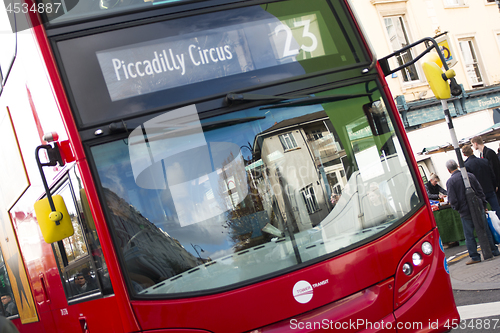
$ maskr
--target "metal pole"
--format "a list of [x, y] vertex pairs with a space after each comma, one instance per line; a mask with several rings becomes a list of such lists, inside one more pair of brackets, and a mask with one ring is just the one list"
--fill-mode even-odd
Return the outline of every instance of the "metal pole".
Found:
[[453, 146], [455, 150], [460, 170], [466, 190], [466, 196], [474, 227], [485, 260], [493, 257], [493, 256], [485, 227], [484, 220], [485, 211], [481, 208], [482, 204], [480, 200], [476, 195], [470, 184], [469, 178], [462, 158], [461, 153], [451, 117], [449, 112], [447, 100], [441, 100], [441, 102], [445, 116], [446, 121], [448, 125]]

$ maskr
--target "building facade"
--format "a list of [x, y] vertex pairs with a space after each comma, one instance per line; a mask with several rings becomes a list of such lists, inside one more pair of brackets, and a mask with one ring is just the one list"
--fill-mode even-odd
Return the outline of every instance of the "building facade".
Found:
[[[351, 1], [376, 54], [379, 59], [425, 37], [435, 37], [438, 42], [449, 65], [455, 70], [457, 82], [462, 86], [463, 94], [450, 100], [448, 105], [454, 120], [458, 139], [470, 137], [492, 126], [500, 120], [497, 109], [500, 105], [500, 16], [498, 3], [493, 0], [353, 0]], [[393, 94], [415, 154], [425, 152], [428, 147], [445, 145], [451, 141], [446, 124], [441, 103], [435, 98], [427, 82], [422, 69], [422, 61], [417, 63], [386, 78]], [[435, 172], [439, 174], [443, 186], [448, 176], [444, 163], [449, 159], [456, 159], [455, 152], [432, 154], [427, 157], [418, 157], [428, 173]], [[414, 59], [425, 50], [425, 45], [421, 44], [404, 54], [390, 59], [391, 69]], [[499, 143], [493, 142], [486, 145], [496, 151]]]

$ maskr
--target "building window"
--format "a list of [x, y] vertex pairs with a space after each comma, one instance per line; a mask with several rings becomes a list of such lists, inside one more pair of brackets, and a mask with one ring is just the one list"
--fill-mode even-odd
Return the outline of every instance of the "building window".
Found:
[[294, 138], [292, 133], [288, 133], [279, 136], [280, 141], [285, 151], [293, 149], [298, 147], [296, 142]]
[[[385, 17], [384, 21], [386, 29], [391, 45], [393, 51], [396, 51], [410, 44], [409, 38], [407, 32], [407, 30], [404, 23], [403, 16], [395, 16], [393, 17]], [[404, 82], [410, 82], [419, 80], [419, 76], [417, 72], [416, 66], [413, 64], [401, 70], [402, 77]], [[398, 67], [413, 60], [413, 56], [411, 53], [411, 49], [405, 52], [400, 54], [396, 57], [398, 62]]]
[[500, 0], [486, 0], [486, 4], [489, 5], [491, 5], [496, 4], [500, 9]]
[[312, 185], [310, 185], [301, 190], [301, 193], [307, 208], [309, 214], [311, 214], [319, 210], [319, 208]]
[[467, 39], [463, 40], [459, 40], [460, 49], [464, 60], [464, 64], [466, 69], [466, 73], [469, 81], [472, 87], [482, 86], [483, 82], [482, 75], [479, 67], [478, 58], [474, 46], [473, 39]]
[[318, 130], [313, 130], [315, 131], [311, 131], [311, 133], [313, 140], [317, 140], [323, 137], [322, 131]]
[[465, 6], [465, 0], [444, 0], [445, 7], [454, 7]]

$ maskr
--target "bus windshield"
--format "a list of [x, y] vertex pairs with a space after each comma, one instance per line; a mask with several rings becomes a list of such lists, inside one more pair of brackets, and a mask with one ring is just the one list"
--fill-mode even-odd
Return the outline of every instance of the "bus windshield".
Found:
[[239, 286], [288, 272], [353, 249], [380, 237], [401, 223], [420, 202], [407, 160], [376, 82], [372, 81], [316, 92], [313, 98], [302, 97], [210, 117], [198, 112], [195, 104], [155, 115], [129, 133], [127, 138], [93, 146], [91, 152], [100, 183], [102, 199], [131, 290], [138, 296], [177, 297], [210, 293]]

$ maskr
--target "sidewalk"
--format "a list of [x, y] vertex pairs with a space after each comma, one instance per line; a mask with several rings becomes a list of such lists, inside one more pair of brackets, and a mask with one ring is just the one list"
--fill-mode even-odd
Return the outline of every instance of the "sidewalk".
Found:
[[500, 289], [500, 256], [492, 259], [475, 264], [469, 265], [464, 264], [470, 259], [465, 245], [453, 247], [444, 250], [448, 261], [449, 268], [452, 286], [453, 290], [479, 290]]

